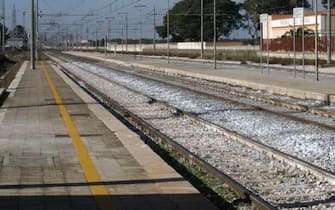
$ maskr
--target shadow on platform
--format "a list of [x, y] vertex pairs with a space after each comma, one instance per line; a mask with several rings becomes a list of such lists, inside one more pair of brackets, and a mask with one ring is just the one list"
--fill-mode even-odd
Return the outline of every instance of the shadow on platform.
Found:
[[117, 181], [99, 182], [95, 182], [85, 183], [81, 182], [75, 183], [60, 183], [40, 184], [27, 184], [7, 185], [0, 185], [0, 190], [20, 189], [24, 189], [45, 188], [66, 187], [74, 187], [93, 186], [97, 186], [102, 185], [106, 186], [121, 185], [142, 184], [159, 183], [176, 182], [185, 181], [185, 179], [180, 177], [176, 177], [178, 178], [171, 178], [153, 179], [133, 180], [123, 180]]
[[[148, 209], [170, 210], [177, 209], [213, 209], [213, 205], [200, 194], [148, 194], [144, 193], [140, 195], [136, 195], [131, 194], [123, 195], [100, 196], [82, 195], [66, 195], [44, 196], [36, 196], [32, 195], [26, 196], [0, 196], [0, 210], [19, 210], [23, 209], [32, 210], [50, 210], [98, 210], [96, 199], [100, 202], [106, 203], [111, 200], [115, 208], [111, 207], [107, 207], [102, 209], [123, 209], [135, 210]], [[32, 189], [38, 189], [52, 192], [52, 188], [68, 187], [72, 188], [90, 186], [95, 186], [102, 185], [113, 188], [113, 186], [128, 185], [136, 184], [138, 188], [143, 184], [174, 182], [178, 186], [178, 182], [185, 181], [185, 178], [178, 177], [176, 178], [154, 179], [134, 180], [125, 180], [105, 182], [81, 183], [67, 183], [33, 184], [5, 185], [0, 185], [0, 194], [2, 190], [9, 191], [13, 190], [19, 194], [22, 189], [25, 193], [32, 190], [30, 194], [33, 194], [34, 190]], [[80, 193], [77, 188], [76, 193]]]
[[102, 209], [97, 206], [96, 200], [106, 203], [110, 200], [113, 206], [104, 206], [103, 209], [118, 210], [174, 210], [183, 209], [187, 210], [191, 209], [193, 210], [202, 209], [209, 210], [214, 209], [211, 203], [206, 200], [199, 194], [167, 194], [155, 195], [150, 194], [146, 195], [123, 195], [101, 196], [94, 197], [86, 195], [78, 196], [0, 196], [0, 209], [3, 210], [66, 210], [97, 210]]
[[70, 102], [72, 103], [63, 103], [59, 104], [55, 103], [47, 103], [31, 104], [24, 105], [12, 106], [8, 106], [0, 107], [0, 109], [20, 109], [27, 108], [40, 107], [55, 106], [62, 105], [66, 106], [75, 105], [90, 105], [99, 104], [98, 102], [96, 103], [87, 103], [77, 102], [79, 103], [75, 102]]

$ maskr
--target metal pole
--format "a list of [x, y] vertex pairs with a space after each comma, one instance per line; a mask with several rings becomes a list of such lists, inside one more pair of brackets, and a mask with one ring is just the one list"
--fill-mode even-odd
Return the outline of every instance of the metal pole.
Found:
[[5, 21], [6, 17], [4, 16], [6, 16], [5, 11], [5, 0], [2, 0], [2, 16], [3, 20], [2, 27], [2, 51], [4, 54], [5, 50], [5, 37], [6, 35], [5, 30]]
[[140, 19], [141, 23], [140, 28], [140, 46], [139, 55], [141, 55], [142, 49], [142, 45], [143, 31], [143, 20], [142, 13], [142, 9], [140, 9]]
[[304, 35], [304, 26], [305, 28], [304, 24], [305, 26], [304, 21], [305, 23], [304, 19], [305, 21], [304, 15], [305, 17], [305, 12], [303, 12], [302, 25], [302, 59], [303, 73], [303, 77], [305, 80], [305, 73], [306, 75], [305, 68], [305, 51], [304, 42], [305, 44]]
[[128, 13], [126, 12], [121, 12], [117, 14], [124, 15], [122, 19], [122, 53], [123, 55], [124, 44], [125, 42], [125, 51], [127, 54], [128, 50]]
[[[112, 39], [112, 19], [114, 19], [114, 17], [108, 17], [108, 40], [111, 41]], [[113, 43], [111, 43], [110, 42], [110, 47], [113, 47], [112, 46], [111, 44]], [[110, 51], [112, 51], [112, 49], [110, 48]]]
[[296, 66], [296, 34], [295, 29], [296, 31], [295, 26], [295, 17], [293, 17], [293, 43], [294, 59], [293, 58], [294, 65], [294, 77], [296, 77], [296, 69], [297, 71]]
[[216, 62], [216, 0], [214, 0], [213, 11], [214, 9], [213, 14], [213, 20], [214, 18], [213, 25], [213, 33], [214, 35], [213, 34], [214, 50], [214, 56], [213, 54], [214, 60], [214, 69], [218, 68], [217, 67]]
[[89, 33], [90, 33], [89, 30], [89, 26], [87, 22], [86, 28], [86, 32], [87, 42], [86, 46], [86, 50], [87, 52], [90, 46]]
[[[26, 26], [26, 22], [25, 18], [26, 14], [26, 11], [23, 11], [22, 15], [23, 19], [22, 22], [25, 33], [27, 31]], [[26, 36], [26, 33], [25, 34]]]
[[13, 5], [13, 18], [12, 16], [13, 20], [13, 36], [12, 38], [13, 42], [12, 51], [14, 51], [16, 47], [16, 39], [15, 41], [16, 37], [16, 11], [15, 2]]
[[97, 21], [96, 28], [96, 43], [95, 44], [96, 48], [96, 52], [98, 52], [98, 23]]
[[328, 0], [327, 3], [327, 11], [328, 25], [327, 42], [327, 63], [329, 64], [331, 63], [332, 51], [332, 45], [331, 47], [332, 43], [332, 26], [331, 21], [332, 23], [331, 10], [331, 4], [330, 0]]
[[122, 25], [121, 29], [122, 33], [121, 31], [121, 38], [122, 36], [121, 41], [121, 53], [123, 56], [124, 46], [124, 41], [125, 43], [124, 39], [125, 41], [124, 34], [125, 34], [124, 31], [125, 25], [125, 21], [123, 17], [122, 20]]
[[58, 34], [57, 32], [58, 40], [58, 49], [61, 50], [61, 44], [62, 40], [61, 35], [60, 26], [58, 23]]
[[105, 51], [105, 55], [107, 55], [107, 51], [109, 51], [107, 49], [108, 45], [107, 45], [109, 37], [110, 37], [110, 26], [109, 28], [110, 24], [110, 22], [108, 19], [106, 23], [107, 23], [107, 33], [105, 43], [106, 47]]
[[267, 20], [267, 69], [269, 75], [269, 20]]
[[39, 19], [39, 0], [36, 0], [36, 12], [35, 10], [36, 17], [35, 21], [36, 27], [36, 36], [35, 34], [36, 40], [36, 44], [35, 48], [36, 46], [35, 53], [36, 53], [35, 58], [37, 61], [39, 58], [39, 52], [38, 54], [39, 46], [39, 29], [38, 25]]
[[142, 33], [143, 29], [143, 25], [142, 14], [142, 9], [146, 7], [146, 5], [135, 5], [135, 8], [138, 8], [140, 13], [140, 26], [139, 24], [140, 29], [140, 33], [139, 46], [139, 55], [141, 55], [142, 47], [142, 38], [143, 34], [142, 36], [143, 32]]
[[169, 56], [170, 52], [169, 37], [170, 31], [169, 31], [170, 29], [169, 24], [170, 26], [170, 21], [169, 6], [169, 0], [168, 1], [167, 16], [167, 57], [168, 63], [170, 63], [170, 59]]
[[109, 40], [112, 40], [112, 20], [109, 20]]
[[204, 57], [204, 45], [203, 41], [204, 37], [202, 36], [204, 36], [203, 32], [204, 28], [203, 23], [204, 25], [204, 16], [203, 5], [204, 7], [203, 3], [204, 4], [203, 0], [201, 0], [201, 59], [205, 58]]
[[153, 19], [154, 17], [153, 22], [154, 26], [153, 31], [153, 53], [155, 56], [156, 52], [156, 30], [155, 32], [156, 26], [156, 8], [154, 4], [153, 15]]
[[84, 40], [84, 25], [83, 20], [80, 25], [80, 29], [79, 40], [78, 39], [79, 43], [78, 42], [79, 46], [79, 51], [83, 50], [82, 49], [82, 44], [81, 40]]
[[261, 52], [260, 61], [261, 71], [263, 75], [263, 31], [264, 31], [263, 29], [264, 23], [261, 23], [260, 32], [260, 50]]
[[22, 18], [22, 23], [25, 30], [26, 30], [26, 22], [25, 21], [26, 11], [23, 11], [22, 14], [23, 20]]
[[318, 28], [317, 11], [317, 0], [314, 0], [315, 14], [315, 64], [316, 78], [317, 82], [319, 80], [319, 76], [318, 63]]
[[142, 14], [142, 9], [146, 7], [146, 5], [135, 5], [135, 8], [138, 8], [140, 13], [140, 26], [139, 24], [140, 29], [140, 33], [139, 46], [139, 55], [141, 55], [142, 47], [142, 38], [143, 34], [142, 36], [143, 32], [142, 33], [143, 29], [143, 25]]
[[65, 35], [66, 33], [65, 38], [66, 36], [66, 51], [69, 51], [70, 40], [68, 39], [70, 38], [69, 35], [69, 31], [68, 27], [69, 27], [67, 24], [66, 29]]
[[22, 21], [24, 29], [24, 48], [27, 48], [27, 42], [28, 44], [27, 38], [28, 40], [26, 25], [26, 18], [25, 20], [26, 16], [26, 11], [23, 11], [22, 16], [23, 14], [23, 21]]
[[127, 15], [125, 17], [126, 21], [125, 25], [126, 29], [125, 34], [125, 39], [126, 49], [125, 49], [127, 54], [128, 50], [128, 13], [124, 14]]
[[104, 45], [105, 57], [107, 54], [107, 36], [106, 34], [105, 39]]
[[32, 3], [31, 8], [32, 6], [31, 11], [32, 11], [31, 16], [31, 69], [35, 70], [35, 43], [36, 45], [35, 40], [36, 42], [35, 37], [35, 31], [36, 33], [35, 26], [35, 1], [33, 0], [30, 2]]

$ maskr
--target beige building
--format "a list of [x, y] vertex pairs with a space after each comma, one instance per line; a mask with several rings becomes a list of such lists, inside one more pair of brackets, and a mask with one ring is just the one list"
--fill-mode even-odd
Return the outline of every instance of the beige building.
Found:
[[[263, 23], [263, 38], [266, 39], [269, 37], [271, 39], [281, 38], [284, 34], [294, 28], [294, 22], [293, 15], [292, 14], [288, 15], [269, 15], [268, 24], [267, 22]], [[327, 22], [327, 10], [317, 12], [317, 21], [319, 36], [326, 36], [326, 32], [328, 31]], [[305, 29], [310, 29], [314, 31], [316, 22], [315, 13], [312, 11], [305, 11], [305, 15], [304, 20]], [[303, 23], [302, 18], [295, 18], [295, 28], [301, 28]], [[331, 12], [332, 16], [332, 31], [335, 31], [335, 12], [334, 8]], [[267, 34], [267, 26], [270, 28]]]

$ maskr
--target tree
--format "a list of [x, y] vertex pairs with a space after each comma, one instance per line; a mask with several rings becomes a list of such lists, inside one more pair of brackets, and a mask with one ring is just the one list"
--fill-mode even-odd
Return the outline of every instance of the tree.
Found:
[[[304, 28], [304, 37], [314, 37], [315, 35], [315, 31], [307, 28]], [[284, 36], [283, 34], [282, 37], [282, 38], [287, 37], [293, 37], [294, 35], [294, 30], [292, 29], [289, 31], [285, 32]], [[303, 32], [302, 27], [299, 27], [299, 28], [295, 30], [295, 36], [298, 37], [302, 37]]]
[[[200, 0], [182, 0], [176, 4], [170, 11], [170, 34], [172, 38], [172, 41], [200, 41], [201, 37], [201, 33], [200, 29], [201, 25], [200, 18], [201, 3]], [[234, 29], [238, 29], [240, 27], [240, 23], [242, 19], [242, 15], [239, 13], [241, 5], [234, 2], [230, 0], [216, 0], [217, 14], [217, 32], [216, 37], [218, 38], [222, 36], [228, 36]], [[204, 0], [204, 40], [213, 40], [214, 35], [213, 32], [213, 0]], [[164, 25], [155, 27], [157, 32], [161, 38], [166, 38], [167, 34], [167, 17], [165, 14], [163, 24]]]
[[260, 14], [264, 13], [273, 14], [292, 14], [294, 6], [295, 7], [300, 7], [304, 6], [306, 8], [310, 8], [310, 3], [306, 0], [246, 0], [243, 5], [243, 9], [244, 8], [246, 12], [245, 13], [244, 19], [247, 24], [245, 26], [248, 30], [249, 35], [251, 36], [254, 41], [257, 38], [260, 27], [259, 18]]
[[16, 38], [27, 38], [27, 34], [25, 28], [23, 26], [19, 25], [17, 25], [14, 29], [12, 33], [14, 34]]
[[[329, 4], [327, 4], [328, 0], [322, 0], [322, 2], [321, 2], [324, 7], [324, 8], [328, 9], [327, 5]], [[331, 3], [330, 7], [331, 9], [335, 7], [335, 0], [330, 0], [330, 5]]]
[[[5, 43], [6, 41], [7, 40], [10, 38], [10, 34], [8, 33], [8, 29], [5, 25], [4, 29], [5, 27]], [[2, 32], [2, 26], [3, 26], [0, 22], [0, 40], [3, 39], [1, 38]], [[0, 41], [0, 45], [1, 45], [1, 41]]]

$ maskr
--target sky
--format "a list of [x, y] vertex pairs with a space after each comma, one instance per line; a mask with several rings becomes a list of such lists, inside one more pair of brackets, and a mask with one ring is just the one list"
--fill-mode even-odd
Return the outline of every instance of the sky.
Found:
[[[98, 36], [104, 36], [107, 32], [108, 24], [109, 24], [105, 17], [112, 17], [111, 23], [112, 27], [112, 37], [122, 37], [122, 20], [125, 24], [125, 13], [128, 13], [128, 17], [129, 37], [138, 38], [140, 35], [139, 24], [143, 21], [142, 33], [144, 37], [153, 38], [153, 8], [156, 7], [156, 17], [157, 25], [161, 25], [163, 17], [166, 13], [168, 5], [167, 4], [167, 0], [39, 0], [40, 13], [43, 15], [40, 19], [41, 26], [41, 30], [50, 33], [55, 30], [55, 26], [51, 26], [50, 23], [62, 23], [64, 27], [60, 30], [67, 31], [80, 31], [86, 36], [82, 39], [87, 38], [87, 25], [89, 28], [89, 38], [93, 39], [96, 35], [96, 28], [99, 31]], [[8, 26], [11, 30], [13, 26], [13, 9], [15, 3], [16, 13], [16, 25], [25, 25], [28, 30], [30, 27], [31, 0], [5, 0], [6, 6], [6, 26]], [[61, 13], [65, 16], [60, 17], [47, 16], [51, 14], [58, 14]], [[67, 16], [71, 14], [74, 15], [83, 15], [92, 14], [83, 20], [83, 16]], [[180, 0], [170, 0], [170, 9], [174, 4]], [[75, 25], [83, 23], [83, 22], [87, 23], [82, 27]], [[100, 16], [99, 18], [91, 15], [94, 14]], [[142, 13], [142, 21], [140, 19], [140, 13]], [[25, 16], [22, 14], [26, 12]]]
[[[40, 23], [40, 31], [50, 35], [55, 31], [61, 30], [63, 33], [70, 32], [74, 34], [83, 34], [75, 37], [79, 39], [94, 39], [97, 34], [101, 37], [105, 36], [108, 32], [109, 23], [111, 24], [111, 38], [118, 38], [122, 37], [122, 23], [125, 23], [125, 13], [128, 13], [128, 21], [129, 37], [134, 39], [139, 38], [141, 33], [139, 29], [142, 21], [142, 38], [153, 38], [153, 8], [156, 8], [156, 24], [161, 26], [163, 18], [167, 10], [167, 0], [38, 0], [41, 14]], [[28, 30], [30, 27], [31, 0], [0, 0], [5, 1], [6, 9], [6, 26], [12, 29], [14, 23], [13, 19], [14, 3], [16, 12], [16, 25], [24, 25]], [[232, 33], [231, 37], [238, 38], [248, 38], [247, 32], [239, 30]], [[178, 0], [169, 0], [171, 9]], [[51, 23], [62, 23], [62, 28], [60, 29]], [[61, 13], [63, 17], [50, 16]], [[237, 2], [243, 2], [243, 0], [234, 0]], [[109, 22], [106, 17], [112, 18]], [[79, 15], [87, 15], [92, 14], [85, 17]], [[77, 15], [79, 16], [68, 16], [70, 15]], [[93, 12], [96, 16], [92, 16]], [[26, 12], [25, 16], [22, 14]], [[81, 24], [82, 26], [76, 25]]]

